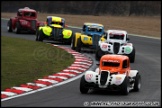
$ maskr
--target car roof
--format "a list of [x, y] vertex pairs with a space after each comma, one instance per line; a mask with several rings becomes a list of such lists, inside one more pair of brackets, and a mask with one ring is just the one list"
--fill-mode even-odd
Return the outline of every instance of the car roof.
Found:
[[37, 12], [33, 9], [28, 8], [30, 7], [23, 7], [25, 8], [21, 8], [17, 11], [24, 11], [33, 12]]
[[123, 30], [107, 30], [108, 35], [109, 33], [116, 34], [127, 34], [127, 31]]
[[100, 26], [104, 26], [101, 24], [97, 23], [85, 22], [84, 25], [91, 25]]
[[106, 61], [113, 60], [117, 60], [121, 62], [122, 61], [128, 59], [128, 57], [124, 55], [110, 54], [105, 54], [107, 55], [103, 55], [101, 58], [101, 61]]
[[47, 16], [47, 18], [52, 18], [52, 22], [53, 20], [61, 22], [61, 20], [63, 20], [65, 19], [57, 16]]

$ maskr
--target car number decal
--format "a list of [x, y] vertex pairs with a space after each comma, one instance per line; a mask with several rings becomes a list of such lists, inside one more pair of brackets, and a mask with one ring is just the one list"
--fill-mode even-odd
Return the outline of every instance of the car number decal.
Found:
[[94, 74], [86, 74], [86, 80], [91, 80], [91, 79], [93, 75]]
[[107, 44], [102, 44], [102, 48], [106, 49], [108, 46]]

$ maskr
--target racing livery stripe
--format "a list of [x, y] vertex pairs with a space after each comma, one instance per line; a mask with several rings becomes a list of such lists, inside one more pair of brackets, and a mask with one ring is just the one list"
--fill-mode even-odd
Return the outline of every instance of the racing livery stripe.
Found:
[[73, 55], [75, 60], [74, 60], [73, 64], [72, 64], [65, 69], [64, 69], [59, 72], [55, 73], [51, 75], [45, 76], [42, 78], [40, 78], [31, 82], [24, 84], [22, 84], [18, 87], [14, 87], [8, 88], [3, 91], [1, 91], [1, 101], [6, 99], [7, 101], [7, 97], [9, 99], [12, 97], [16, 97], [21, 94], [28, 92], [30, 93], [32, 91], [47, 87], [53, 85], [57, 84], [64, 81], [83, 73], [84, 72], [89, 69], [92, 64], [92, 60], [84, 55], [69, 48], [53, 44], [49, 44], [55, 47], [57, 47], [63, 49], [72, 55]]

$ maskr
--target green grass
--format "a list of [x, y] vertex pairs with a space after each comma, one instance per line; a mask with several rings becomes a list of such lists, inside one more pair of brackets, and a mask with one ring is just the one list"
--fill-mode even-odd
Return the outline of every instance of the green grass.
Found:
[[49, 75], [56, 73], [66, 68], [71, 65], [74, 61], [74, 57], [73, 56], [62, 49], [60, 49], [49, 44], [47, 44], [40, 42], [35, 42], [33, 41], [16, 38], [7, 37], [5, 36], [1, 36], [1, 90], [15, 86], [20, 86], [18, 85], [23, 84], [28, 82], [32, 82], [37, 79]]

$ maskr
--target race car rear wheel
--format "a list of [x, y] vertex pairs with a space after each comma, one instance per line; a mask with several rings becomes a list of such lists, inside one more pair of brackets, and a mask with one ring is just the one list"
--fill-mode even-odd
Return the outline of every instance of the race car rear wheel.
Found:
[[44, 34], [42, 30], [41, 30], [37, 33], [37, 37], [38, 41], [43, 41], [44, 37]]
[[81, 52], [82, 43], [81, 38], [82, 37], [78, 38], [77, 42], [76, 51]]
[[141, 77], [139, 73], [138, 73], [135, 78], [134, 89], [134, 91], [139, 91], [141, 87]]
[[84, 94], [88, 93], [89, 89], [90, 88], [85, 87], [86, 82], [84, 76], [85, 75], [83, 75], [80, 81], [80, 91], [83, 95]]
[[121, 85], [121, 91], [120, 89], [121, 93], [121, 94], [126, 95], [130, 94], [129, 93], [129, 80], [127, 76], [126, 76], [122, 84]]
[[12, 32], [12, 20], [10, 19], [7, 24], [7, 28], [8, 32]]
[[71, 45], [71, 49], [75, 50], [75, 37], [76, 39], [75, 35], [72, 36]]

